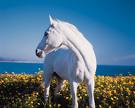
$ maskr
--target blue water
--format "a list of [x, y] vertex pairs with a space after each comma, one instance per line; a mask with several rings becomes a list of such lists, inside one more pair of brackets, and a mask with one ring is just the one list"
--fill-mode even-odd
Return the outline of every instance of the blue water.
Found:
[[[39, 69], [39, 67], [42, 71], [43, 67], [43, 64], [39, 63], [23, 63], [7, 62], [0, 62], [0, 73], [4, 73], [6, 72], [11, 73], [13, 72], [17, 74], [22, 73], [31, 74], [35, 74]], [[135, 75], [135, 66], [123, 66], [107, 65], [98, 65], [96, 75], [106, 75], [104, 76], [112, 75], [110, 76], [115, 75], [128, 75], [130, 74]]]

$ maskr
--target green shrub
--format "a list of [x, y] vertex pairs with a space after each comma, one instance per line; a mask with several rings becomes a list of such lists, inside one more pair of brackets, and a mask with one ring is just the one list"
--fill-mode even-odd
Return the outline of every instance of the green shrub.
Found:
[[[45, 107], [56, 108], [71, 108], [72, 100], [72, 98], [70, 94], [70, 89], [68, 81], [65, 81], [64, 84], [63, 88], [56, 94], [58, 95], [54, 95], [54, 87], [55, 89], [57, 83], [57, 79], [55, 78], [52, 79], [50, 91], [49, 102], [45, 104], [43, 95], [44, 93], [44, 89], [41, 85], [43, 81], [42, 74], [42, 72], [40, 72], [36, 75], [22, 74], [1, 74], [0, 77], [0, 108], [41, 108]], [[135, 77], [133, 76], [118, 76], [114, 77], [108, 76], [98, 76], [94, 78], [96, 82], [95, 87], [95, 97], [96, 107], [99, 108], [131, 108], [135, 107], [135, 81]], [[78, 97], [79, 107], [82, 108], [88, 108], [88, 96], [85, 84], [84, 85], [83, 83], [79, 85], [78, 90]]]

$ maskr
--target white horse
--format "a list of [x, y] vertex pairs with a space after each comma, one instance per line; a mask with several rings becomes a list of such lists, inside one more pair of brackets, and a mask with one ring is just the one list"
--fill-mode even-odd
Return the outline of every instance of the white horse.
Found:
[[50, 81], [52, 76], [54, 72], [62, 79], [64, 80], [65, 79], [69, 81], [71, 89], [72, 99], [72, 107], [74, 108], [78, 108], [77, 95], [77, 91], [78, 83], [84, 81], [87, 85], [89, 97], [89, 103], [91, 108], [95, 108], [94, 93], [94, 78], [97, 64], [96, 63], [96, 59], [94, 51], [92, 46], [83, 35], [83, 34], [79, 32], [77, 28], [73, 25], [69, 23], [62, 21], [50, 18], [50, 24], [49, 28], [45, 31], [44, 35], [41, 41], [38, 45], [36, 51], [36, 55], [41, 58], [45, 56], [45, 66], [46, 66], [44, 74], [45, 86], [45, 91], [44, 96], [45, 94], [45, 100], [47, 100], [49, 95]]

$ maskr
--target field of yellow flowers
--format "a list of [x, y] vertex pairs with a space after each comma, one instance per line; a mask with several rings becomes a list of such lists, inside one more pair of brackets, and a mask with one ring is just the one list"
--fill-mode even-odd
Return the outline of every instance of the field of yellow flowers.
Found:
[[[38, 72], [36, 75], [22, 74], [1, 74], [0, 77], [0, 108], [51, 108], [71, 108], [72, 101], [69, 88], [70, 89], [68, 81], [64, 81], [64, 87], [56, 94], [58, 95], [54, 95], [54, 89], [57, 83], [57, 79], [53, 77], [52, 83], [51, 81], [50, 95], [48, 103], [44, 103], [43, 91], [44, 93], [44, 88], [41, 86], [43, 81], [42, 72]], [[95, 96], [96, 108], [135, 108], [135, 76], [129, 75], [131, 76], [99, 76], [95, 77], [96, 84], [95, 85]], [[79, 85], [78, 90], [78, 97], [79, 107], [82, 108], [88, 108], [88, 96], [85, 84], [84, 85], [83, 83]]]

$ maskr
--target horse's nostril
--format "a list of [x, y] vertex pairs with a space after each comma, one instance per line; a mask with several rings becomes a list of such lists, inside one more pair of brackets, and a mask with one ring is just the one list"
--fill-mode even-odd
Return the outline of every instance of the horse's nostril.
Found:
[[36, 52], [37, 55], [37, 48], [35, 52]]
[[35, 52], [38, 57], [40, 53], [37, 48]]
[[36, 54], [40, 53], [42, 51], [40, 49], [36, 49]]
[[42, 50], [38, 49], [35, 50], [36, 56], [41, 57], [42, 55]]

